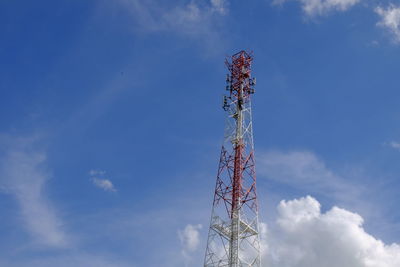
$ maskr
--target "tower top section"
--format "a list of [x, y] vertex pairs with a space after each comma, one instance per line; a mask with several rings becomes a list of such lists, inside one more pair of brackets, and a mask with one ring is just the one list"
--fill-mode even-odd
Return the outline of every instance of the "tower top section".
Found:
[[227, 74], [226, 81], [227, 82], [226, 89], [229, 93], [228, 97], [232, 100], [238, 100], [241, 102], [246, 102], [249, 97], [255, 92], [254, 87], [256, 79], [251, 77], [251, 67], [253, 59], [252, 53], [247, 52], [243, 50], [239, 52], [226, 59], [225, 63], [229, 71], [229, 74]]

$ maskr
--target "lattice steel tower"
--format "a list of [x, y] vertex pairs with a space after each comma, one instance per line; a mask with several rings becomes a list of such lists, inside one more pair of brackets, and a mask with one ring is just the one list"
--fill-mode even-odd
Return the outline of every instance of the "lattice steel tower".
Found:
[[258, 216], [258, 207], [256, 189], [256, 181], [251, 108], [251, 101], [250, 97], [254, 92], [255, 78], [251, 78], [251, 64], [253, 59], [252, 55], [244, 51], [240, 51], [226, 60], [226, 65], [229, 71], [226, 81], [227, 96], [224, 96], [223, 107], [227, 114], [224, 140], [221, 151], [214, 197], [206, 251], [204, 263], [204, 267], [220, 267], [224, 266], [235, 267], [254, 266], [261, 267]]

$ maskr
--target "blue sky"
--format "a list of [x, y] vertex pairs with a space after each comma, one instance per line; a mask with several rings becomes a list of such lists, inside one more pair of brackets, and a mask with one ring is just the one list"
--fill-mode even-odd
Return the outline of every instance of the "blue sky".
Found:
[[[219, 152], [224, 128], [224, 112], [220, 106], [225, 83], [224, 58], [242, 49], [254, 51], [253, 75], [258, 79], [253, 101], [253, 114], [261, 221], [265, 227], [264, 259], [268, 266], [299, 267], [320, 267], [323, 257], [312, 258], [319, 244], [333, 244], [332, 239], [339, 235], [346, 244], [354, 244], [344, 252], [327, 245], [325, 257], [350, 259], [346, 262], [326, 267], [393, 267], [400, 263], [400, 214], [398, 210], [400, 142], [400, 113], [398, 83], [400, 60], [400, 3], [393, 1], [340, 0], [248, 1], [223, 0], [163, 1], [150, 0], [82, 1], [1, 1], [0, 9], [0, 266], [172, 266], [202, 266]], [[320, 229], [324, 235], [315, 243], [303, 244], [305, 237], [314, 237], [318, 232], [311, 229]], [[303, 252], [290, 262], [284, 254], [293, 250]], [[356, 259], [345, 252], [367, 256]]]

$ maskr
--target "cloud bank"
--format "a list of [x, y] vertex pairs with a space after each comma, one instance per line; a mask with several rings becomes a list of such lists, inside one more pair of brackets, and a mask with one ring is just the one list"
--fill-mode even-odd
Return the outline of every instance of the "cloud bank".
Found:
[[400, 246], [396, 244], [387, 245], [366, 232], [363, 227], [363, 218], [359, 215], [338, 207], [334, 207], [322, 214], [320, 202], [313, 198], [308, 196], [303, 198], [287, 201], [281, 201], [278, 207], [278, 216], [275, 229], [267, 232], [266, 247], [263, 259], [265, 266], [278, 267], [372, 267], [395, 267], [400, 266]]

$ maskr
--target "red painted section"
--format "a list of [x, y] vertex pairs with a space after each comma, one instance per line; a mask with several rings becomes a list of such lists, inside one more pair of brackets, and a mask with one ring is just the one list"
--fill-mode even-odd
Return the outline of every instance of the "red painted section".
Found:
[[[221, 204], [220, 202], [223, 201], [227, 212], [232, 218], [232, 212], [236, 209], [241, 209], [243, 205], [247, 205], [249, 209], [256, 213], [258, 208], [256, 190], [256, 181], [255, 168], [254, 153], [252, 149], [247, 147], [244, 139], [239, 139], [232, 152], [230, 152], [224, 147], [222, 147], [216, 185], [214, 200], [214, 206]], [[254, 93], [251, 84], [251, 65], [253, 58], [249, 53], [242, 51], [232, 56], [229, 60], [226, 60], [226, 65], [230, 73], [231, 85], [229, 89], [229, 96], [231, 100], [237, 100], [240, 109], [245, 101], [249, 101], [250, 95]]]

